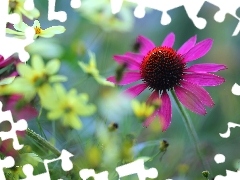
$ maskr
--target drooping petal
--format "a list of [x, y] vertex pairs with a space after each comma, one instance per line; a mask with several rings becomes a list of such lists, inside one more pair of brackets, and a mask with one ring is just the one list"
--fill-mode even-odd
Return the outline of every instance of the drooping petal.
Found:
[[134, 59], [126, 55], [115, 55], [113, 56], [114, 60], [120, 64], [126, 64], [128, 69], [131, 70], [139, 70], [140, 68], [140, 63], [135, 60], [137, 59]]
[[43, 60], [41, 57], [42, 56], [37, 55], [33, 55], [32, 59], [31, 64], [34, 70], [41, 72], [42, 72], [45, 67]]
[[8, 58], [4, 60], [3, 56], [0, 55], [0, 68], [2, 68], [14, 62], [15, 61], [17, 61], [17, 58], [11, 56]]
[[44, 30], [43, 29], [40, 35], [41, 36], [47, 38], [54, 36], [56, 34], [60, 34], [64, 32], [65, 32], [66, 28], [65, 30], [65, 27], [61, 26], [53, 26], [48, 28]]
[[53, 83], [59, 82], [63, 82], [67, 81], [67, 77], [63, 75], [51, 75], [48, 80], [48, 82]]
[[142, 54], [139, 54], [131, 52], [127, 52], [126, 54], [125, 52], [125, 55], [133, 59], [139, 63], [139, 65], [142, 61], [144, 57]]
[[141, 77], [140, 73], [136, 72], [126, 72], [123, 76], [121, 80], [119, 81], [121, 82], [117, 82], [115, 78], [115, 76], [110, 76], [112, 77], [107, 78], [107, 80], [116, 84], [123, 85], [129, 84], [137, 81], [141, 79]]
[[25, 32], [28, 27], [29, 27], [26, 23], [22, 22], [21, 22], [17, 24], [14, 24], [14, 28], [18, 31], [23, 32]]
[[60, 61], [58, 59], [54, 59], [50, 61], [46, 64], [46, 70], [48, 74], [52, 75], [57, 73], [60, 67]]
[[159, 98], [159, 93], [156, 91], [154, 91], [149, 97], [147, 100], [148, 105], [149, 104], [155, 100]]
[[175, 39], [175, 34], [172, 32], [168, 34], [163, 41], [161, 46], [173, 47], [172, 46], [174, 45]]
[[177, 97], [182, 104], [187, 108], [193, 112], [201, 115], [205, 115], [206, 114], [206, 110], [203, 104], [200, 100], [195, 94], [188, 90], [179, 86], [175, 87], [175, 90]]
[[219, 76], [213, 74], [207, 73], [195, 73], [191, 74], [187, 74], [183, 75], [183, 79], [194, 84], [201, 86], [217, 86], [223, 83], [224, 81], [225, 83], [225, 79]]
[[211, 49], [213, 42], [213, 40], [209, 38], [210, 39], [206, 39], [198, 43], [184, 55], [184, 60], [182, 61], [187, 62], [193, 61], [195, 60], [202, 57], [203, 56]]
[[63, 113], [63, 111], [61, 111], [58, 109], [50, 111], [49, 111], [47, 115], [47, 116], [49, 119], [50, 120], [56, 120], [61, 117], [62, 117]]
[[155, 118], [157, 116], [159, 109], [155, 110], [143, 123], [143, 126], [146, 127], [148, 127]]
[[136, 85], [124, 91], [124, 93], [128, 94], [133, 98], [135, 98], [137, 96], [148, 87], [147, 86], [146, 84], [139, 84], [137, 85]]
[[46, 70], [48, 74], [52, 75], [58, 72], [58, 71], [60, 67], [60, 61], [58, 59], [54, 59], [50, 61], [46, 64]]
[[34, 73], [32, 69], [29, 65], [23, 63], [19, 63], [17, 66], [17, 70], [19, 74], [23, 77], [26, 77], [30, 79], [33, 73]]
[[63, 119], [63, 125], [65, 126], [69, 126], [75, 129], [80, 129], [82, 127], [82, 123], [76, 114], [70, 113], [66, 114], [65, 114], [62, 119]]
[[164, 92], [161, 97], [162, 101], [162, 104], [159, 111], [158, 110], [158, 114], [160, 118], [160, 122], [162, 127], [162, 131], [166, 131], [170, 125], [172, 117], [172, 115], [171, 102], [169, 97], [167, 93], [165, 92]]
[[143, 36], [138, 36], [137, 41], [139, 44], [140, 42], [140, 53], [144, 55], [154, 48], [155, 46], [155, 45], [152, 41], [147, 38]]
[[179, 48], [177, 52], [180, 54], [182, 54], [182, 55], [187, 53], [191, 48], [193, 48], [196, 43], [197, 37], [196, 35], [194, 36], [189, 39]]
[[197, 72], [204, 73], [211, 72], [215, 72], [226, 69], [228, 68], [223, 64], [207, 63], [203, 63], [201, 64], [197, 64], [193, 65], [184, 71], [189, 72]]
[[214, 103], [211, 97], [207, 91], [203, 88], [199, 86], [186, 81], [181, 81], [181, 83], [182, 87], [188, 90], [197, 96], [204, 105], [211, 107], [215, 104]]
[[67, 93], [65, 88], [63, 88], [65, 87], [60, 84], [55, 84], [54, 86], [56, 93], [57, 94], [59, 98], [65, 98]]
[[7, 34], [11, 34], [15, 35], [24, 36], [24, 33], [22, 32], [17, 31], [7, 28], [6, 27], [6, 32]]

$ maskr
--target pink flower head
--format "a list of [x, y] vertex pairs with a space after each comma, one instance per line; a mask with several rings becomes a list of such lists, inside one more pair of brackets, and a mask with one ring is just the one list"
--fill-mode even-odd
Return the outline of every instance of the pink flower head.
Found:
[[16, 121], [21, 119], [30, 120], [37, 117], [38, 116], [38, 112], [37, 110], [32, 103], [26, 102], [25, 103], [24, 99], [22, 95], [15, 94], [13, 94], [9, 96], [1, 96], [0, 99], [3, 103], [3, 110], [5, 111], [10, 110], [12, 114], [14, 120]]
[[179, 101], [187, 108], [196, 114], [205, 115], [206, 111], [205, 106], [212, 107], [214, 103], [210, 95], [202, 86], [216, 86], [222, 84], [225, 80], [225, 79], [211, 73], [226, 69], [226, 66], [222, 64], [207, 63], [197, 64], [187, 67], [187, 63], [198, 59], [204, 56], [210, 50], [213, 43], [213, 39], [206, 39], [200, 42], [196, 43], [196, 35], [187, 40], [177, 51], [172, 48], [175, 40], [175, 34], [170, 32], [164, 40], [161, 46], [157, 46], [149, 39], [143, 36], [138, 36], [137, 41], [140, 45], [139, 53], [128, 52], [123, 55], [115, 55], [114, 60], [120, 64], [127, 64], [127, 71], [119, 82], [117, 82], [114, 76], [109, 77], [108, 81], [121, 85], [125, 85], [139, 81], [139, 84], [133, 86], [126, 90], [125, 92], [131, 95], [133, 98], [137, 96], [147, 88], [154, 90], [146, 102], [151, 102], [161, 97], [162, 103], [160, 108], [156, 109], [154, 113], [144, 121], [144, 126], [147, 126], [154, 120], [155, 116], [159, 116], [163, 132], [170, 126], [172, 116], [171, 103], [168, 93], [169, 90], [174, 90]]

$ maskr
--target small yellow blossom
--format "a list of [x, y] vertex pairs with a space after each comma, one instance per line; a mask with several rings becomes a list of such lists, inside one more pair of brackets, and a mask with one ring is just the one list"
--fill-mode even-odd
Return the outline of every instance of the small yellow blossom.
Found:
[[[50, 38], [54, 36], [56, 34], [60, 34], [64, 32], [66, 30], [64, 26], [52, 26], [48, 28], [44, 29], [42, 29], [39, 21], [37, 20], [35, 20], [33, 25], [32, 28], [34, 28], [35, 33], [34, 38], [35, 39], [39, 37]], [[21, 22], [15, 25], [14, 26], [15, 30], [14, 30], [7, 28], [6, 32], [9, 34], [19, 35], [20, 36], [24, 36], [25, 34], [26, 29], [29, 27], [28, 25], [21, 21]], [[18, 31], [15, 31], [16, 30]]]
[[20, 76], [15, 78], [15, 79], [11, 84], [7, 85], [3, 88], [2, 89], [10, 93], [19, 93], [24, 95], [27, 100], [31, 100], [36, 94], [37, 92], [40, 96], [44, 96], [44, 94], [50, 85], [49, 83], [66, 81], [66, 77], [64, 76], [59, 75], [55, 75], [58, 71], [60, 67], [60, 61], [57, 59], [50, 60], [45, 66], [43, 61], [41, 57], [37, 55], [34, 55], [31, 60], [31, 63], [32, 67], [27, 64], [21, 63], [20, 62], [17, 66], [17, 70]]
[[140, 102], [136, 100], [132, 100], [132, 108], [135, 115], [140, 118], [146, 118], [150, 116], [154, 111], [155, 110], [155, 106], [153, 105], [149, 105], [145, 103], [147, 102], [144, 102], [140, 103]]
[[96, 63], [96, 61], [95, 54], [91, 52], [89, 52], [90, 60], [89, 59], [89, 64], [86, 64], [82, 62], [79, 62], [79, 66], [81, 67], [84, 72], [90, 75], [100, 84], [108, 86], [112, 86], [113, 88], [114, 84], [111, 82], [107, 81], [104, 77], [100, 76], [99, 71], [97, 68]]
[[76, 89], [71, 89], [68, 93], [61, 84], [55, 84], [53, 89], [48, 89], [47, 94], [42, 100], [42, 105], [46, 110], [47, 108], [48, 112], [47, 116], [50, 120], [54, 120], [61, 119], [63, 123], [64, 126], [69, 126], [76, 129], [80, 129], [82, 126], [81, 121], [78, 116], [88, 116], [92, 114], [96, 111], [96, 107], [95, 106], [91, 104], [87, 104], [88, 100], [88, 95], [84, 93], [78, 95]]
[[31, 10], [26, 10], [24, 7], [24, 3], [25, 5], [26, 0], [9, 0], [9, 12], [12, 13], [16, 13], [20, 15], [20, 17], [23, 15], [32, 20], [35, 18], [38, 18], [40, 15], [40, 11], [35, 8], [34, 8]]

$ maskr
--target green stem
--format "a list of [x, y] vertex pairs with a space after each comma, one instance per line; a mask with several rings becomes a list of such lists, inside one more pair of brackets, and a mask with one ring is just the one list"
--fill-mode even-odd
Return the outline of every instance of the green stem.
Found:
[[61, 155], [61, 152], [57, 149], [50, 143], [32, 130], [28, 128], [27, 127], [26, 133], [30, 138], [34, 140], [38, 143], [44, 148], [51, 151], [54, 154], [58, 157]]
[[194, 145], [196, 151], [201, 161], [202, 165], [204, 169], [210, 171], [210, 168], [207, 162], [206, 163], [202, 157], [202, 155], [198, 145], [198, 137], [196, 131], [188, 114], [185, 109], [179, 101], [174, 91], [171, 91], [173, 97], [177, 105], [178, 109], [179, 110], [183, 120], [185, 126], [192, 142]]

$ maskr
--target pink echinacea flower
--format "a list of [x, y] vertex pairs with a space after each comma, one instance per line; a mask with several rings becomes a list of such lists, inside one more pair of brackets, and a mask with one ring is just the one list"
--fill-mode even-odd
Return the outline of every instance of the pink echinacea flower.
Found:
[[155, 116], [159, 116], [163, 131], [166, 131], [170, 125], [172, 117], [171, 101], [168, 94], [170, 90], [174, 91], [179, 101], [187, 108], [196, 114], [205, 115], [206, 111], [205, 106], [212, 107], [214, 103], [210, 95], [202, 86], [217, 86], [223, 83], [225, 79], [211, 73], [226, 69], [226, 66], [222, 64], [207, 63], [197, 64], [187, 67], [187, 63], [191, 62], [200, 58], [207, 54], [207, 52], [212, 48], [213, 40], [209, 38], [196, 43], [197, 36], [193, 36], [188, 40], [177, 50], [172, 49], [175, 39], [174, 33], [170, 33], [164, 40], [161, 46], [157, 46], [149, 39], [143, 36], [138, 36], [137, 41], [140, 45], [139, 53], [128, 52], [123, 55], [116, 55], [113, 57], [116, 62], [120, 64], [127, 64], [127, 71], [123, 76], [119, 83], [114, 76], [109, 77], [108, 81], [121, 85], [127, 85], [139, 81], [140, 83], [129, 88], [125, 92], [131, 95], [133, 98], [137, 96], [146, 89], [148, 88], [153, 91], [147, 101], [149, 103], [161, 97], [162, 103], [161, 107], [155, 110], [152, 115], [147, 118], [144, 123], [144, 126], [147, 126], [154, 120]]

